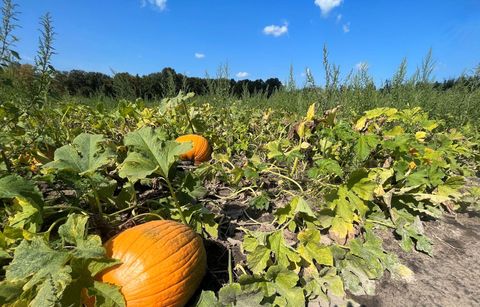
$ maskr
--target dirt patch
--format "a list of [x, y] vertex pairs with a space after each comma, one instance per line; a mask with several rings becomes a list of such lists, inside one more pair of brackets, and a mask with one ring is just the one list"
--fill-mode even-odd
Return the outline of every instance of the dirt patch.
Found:
[[444, 216], [441, 220], [425, 223], [426, 234], [432, 239], [434, 246], [434, 258], [418, 252], [406, 253], [401, 249], [391, 233], [385, 232], [381, 234], [384, 240], [384, 248], [398, 255], [402, 262], [415, 272], [415, 281], [408, 283], [393, 280], [386, 274], [383, 279], [378, 282], [375, 296], [357, 296], [352, 298], [364, 306], [480, 306], [480, 219], [478, 215], [467, 212], [453, 216]]

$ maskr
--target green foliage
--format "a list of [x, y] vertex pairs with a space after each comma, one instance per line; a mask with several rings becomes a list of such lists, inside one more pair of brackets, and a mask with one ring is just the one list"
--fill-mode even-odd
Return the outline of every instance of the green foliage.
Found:
[[151, 127], [146, 127], [130, 133], [125, 136], [125, 145], [131, 148], [119, 171], [119, 175], [134, 182], [155, 173], [165, 178], [168, 177], [170, 169], [179, 156], [192, 148], [192, 144], [188, 143], [177, 143], [173, 141], [165, 141], [165, 135], [160, 132], [155, 132]]
[[47, 169], [52, 169], [59, 172], [67, 172], [82, 176], [92, 176], [95, 172], [111, 163], [115, 156], [112, 150], [105, 145], [105, 138], [101, 135], [93, 135], [82, 133], [73, 140], [72, 145], [66, 145], [56, 150], [54, 160], [44, 166]]
[[26, 303], [32, 306], [48, 306], [67, 305], [73, 301], [78, 306], [81, 293], [84, 288], [88, 289], [89, 294], [94, 295], [97, 301], [97, 306], [126, 306], [118, 287], [94, 281], [94, 276], [99, 272], [118, 263], [105, 258], [105, 251], [101, 244], [101, 239], [95, 235], [86, 235], [86, 229], [87, 217], [79, 215], [70, 215], [65, 223], [59, 229], [58, 233], [62, 243], [46, 242], [41, 236], [34, 236], [31, 241], [23, 240], [16, 249], [12, 260], [5, 270], [5, 280], [0, 283], [0, 300], [2, 304], [12, 305]]
[[[44, 129], [41, 138], [34, 138], [26, 118], [12, 106], [6, 105], [0, 109], [12, 121], [2, 129], [3, 153], [9, 158], [4, 160], [0, 180], [0, 197], [5, 215], [0, 236], [0, 256], [7, 265], [8, 276], [0, 288], [2, 302], [24, 301], [39, 304], [47, 299], [60, 304], [78, 304], [81, 289], [86, 288], [89, 294], [97, 296], [97, 303], [107, 306], [122, 305], [123, 300], [117, 288], [93, 281], [92, 276], [117, 262], [105, 259], [98, 232], [105, 240], [117, 227], [161, 218], [181, 220], [206, 238], [215, 238], [216, 243], [240, 248], [229, 269], [230, 277], [218, 292], [203, 292], [198, 301], [198, 306], [303, 306], [308, 303], [324, 305], [347, 305], [347, 291], [359, 295], [374, 293], [376, 281], [389, 271], [391, 275], [408, 281], [413, 279], [413, 273], [392, 254], [385, 251], [376, 231], [380, 228], [395, 234], [401, 247], [407, 251], [417, 251], [432, 255], [432, 242], [423, 226], [425, 220], [439, 218], [445, 210], [450, 211], [467, 202], [476, 203], [475, 188], [463, 189], [478, 170], [478, 131], [471, 127], [448, 129], [442, 121], [432, 119], [420, 108], [400, 109], [385, 107], [370, 110], [353, 119], [345, 116], [336, 108], [319, 114], [316, 103], [309, 106], [305, 115], [299, 116], [276, 110], [249, 109], [234, 101], [229, 109], [203, 104], [200, 108], [190, 103], [193, 96], [181, 93], [157, 106], [148, 106], [141, 100], [120, 102], [117, 106], [58, 104], [45, 114], [58, 129]], [[179, 155], [191, 149], [191, 144], [172, 141], [179, 135], [192, 130], [200, 132], [213, 144], [213, 159], [196, 167], [179, 161]], [[30, 147], [19, 147], [18, 126], [22, 137], [29, 136]], [[86, 228], [87, 216], [92, 216], [90, 228]], [[333, 86], [329, 95], [336, 96]], [[22, 264], [31, 260], [32, 266]]]

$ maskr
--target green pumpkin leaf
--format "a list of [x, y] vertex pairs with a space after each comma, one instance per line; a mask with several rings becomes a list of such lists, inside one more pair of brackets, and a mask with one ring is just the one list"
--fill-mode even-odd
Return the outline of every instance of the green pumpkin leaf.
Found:
[[273, 285], [276, 291], [280, 296], [280, 301], [286, 302], [286, 306], [301, 307], [305, 306], [305, 298], [304, 293], [302, 288], [296, 286], [299, 279], [299, 277], [296, 273], [278, 265], [272, 266], [267, 270], [266, 278], [270, 280], [275, 283]]
[[212, 291], [207, 291], [203, 290], [198, 300], [195, 305], [197, 307], [220, 307], [221, 305], [216, 297], [214, 292]]
[[24, 284], [24, 281], [20, 281], [14, 282], [7, 281], [3, 280], [5, 281], [0, 282], [0, 305], [4, 306], [6, 304], [13, 301], [18, 298], [22, 294], [23, 290], [22, 288]]
[[95, 296], [96, 304], [97, 307], [125, 307], [126, 303], [125, 299], [120, 291], [120, 287], [111, 284], [103, 283], [98, 281], [94, 281], [94, 286], [88, 288], [88, 294], [91, 296]]
[[270, 259], [271, 249], [270, 251], [267, 247], [260, 245], [259, 245], [251, 252], [247, 254], [247, 262], [249, 267], [252, 271], [254, 273], [259, 273], [263, 271], [267, 266], [267, 264]]
[[25, 229], [33, 233], [37, 232], [43, 221], [42, 215], [43, 199], [38, 187], [31, 181], [25, 179], [17, 175], [10, 175], [0, 179], [0, 199], [13, 199], [14, 208], [16, 212], [8, 218], [9, 222], [9, 226], [21, 229]]
[[[51, 307], [58, 306], [62, 296], [63, 292], [66, 288], [72, 281], [70, 274], [72, 269], [68, 266], [64, 266], [61, 270], [54, 273], [48, 273], [45, 277], [43, 282], [37, 286], [37, 293], [35, 297], [31, 302], [29, 306], [42, 307], [47, 306]], [[28, 283], [37, 283], [33, 277]], [[26, 290], [27, 285], [25, 285], [23, 290]]]
[[347, 239], [352, 238], [353, 238], [355, 231], [352, 221], [348, 221], [341, 217], [337, 216], [335, 216], [332, 220], [332, 224], [329, 230], [329, 234], [331, 238], [335, 240], [337, 243], [341, 244], [345, 243]]
[[57, 149], [55, 152], [54, 160], [43, 167], [46, 169], [52, 169], [61, 172], [68, 172], [80, 175], [81, 176], [90, 176], [100, 169], [111, 163], [115, 157], [114, 153], [106, 144], [106, 140], [103, 135], [82, 133], [76, 137], [71, 145], [66, 145]]
[[309, 204], [301, 197], [296, 197], [292, 198], [291, 205], [293, 209], [294, 207], [294, 212], [295, 214], [302, 213], [309, 217], [315, 218], [316, 216], [314, 212], [312, 210]]
[[235, 306], [237, 301], [237, 296], [239, 296], [242, 292], [242, 290], [240, 284], [236, 283], [232, 283], [224, 286], [220, 289], [218, 294], [219, 296], [219, 302], [224, 306]]
[[25, 179], [17, 175], [9, 175], [0, 179], [0, 199], [12, 199], [17, 197], [32, 200], [35, 204], [39, 206], [43, 204], [43, 200], [42, 195], [37, 186], [31, 181]]
[[323, 246], [319, 243], [320, 241], [320, 232], [316, 229], [306, 229], [298, 234], [298, 238], [300, 243], [297, 249], [300, 255], [311, 264], [314, 259], [318, 264], [324, 265], [331, 266], [333, 265], [333, 255], [331, 251], [327, 246]]
[[29, 278], [34, 278], [41, 279], [35, 275], [37, 274], [43, 276], [54, 273], [61, 270], [64, 265], [69, 261], [69, 254], [66, 252], [56, 251], [52, 249], [46, 244], [44, 240], [38, 237], [33, 237], [31, 242], [23, 240], [17, 248], [15, 249], [14, 258], [10, 264], [6, 269], [6, 280], [13, 282]]
[[58, 232], [61, 237], [68, 243], [74, 244], [76, 247], [74, 251], [74, 255], [79, 258], [102, 258], [105, 254], [105, 250], [102, 246], [101, 238], [96, 235], [86, 235], [86, 225], [88, 220], [87, 216], [76, 214], [71, 214], [63, 225], [60, 226]]
[[191, 142], [179, 143], [172, 141], [165, 141], [165, 135], [161, 132], [155, 130], [150, 127], [145, 127], [141, 129], [130, 133], [125, 136], [124, 142], [130, 149], [127, 157], [119, 168], [119, 175], [123, 178], [128, 178], [130, 181], [135, 182], [148, 176], [155, 173], [167, 178], [170, 169], [179, 156], [192, 148]]
[[310, 178], [316, 178], [320, 176], [324, 176], [335, 175], [340, 177], [343, 176], [343, 170], [337, 161], [332, 159], [321, 159], [316, 161], [315, 162], [315, 167], [309, 169], [308, 174]]
[[369, 156], [371, 152], [379, 143], [379, 139], [377, 135], [373, 134], [362, 134], [357, 141], [356, 145], [355, 146], [355, 152], [359, 161], [363, 161]]
[[300, 261], [300, 256], [296, 253], [294, 249], [286, 244], [283, 234], [282, 229], [273, 233], [269, 236], [268, 241], [270, 249], [274, 254], [278, 264], [285, 267], [289, 267], [291, 262], [297, 263], [296, 262]]

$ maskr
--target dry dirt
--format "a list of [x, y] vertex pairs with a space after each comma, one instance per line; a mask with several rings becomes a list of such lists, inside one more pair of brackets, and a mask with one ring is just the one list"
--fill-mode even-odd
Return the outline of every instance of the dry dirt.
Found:
[[384, 248], [397, 254], [403, 263], [415, 272], [415, 281], [408, 283], [392, 280], [387, 274], [378, 282], [375, 296], [358, 296], [352, 298], [363, 306], [373, 307], [378, 306], [386, 307], [393, 306], [400, 306], [404, 307], [413, 306], [480, 306], [480, 214], [476, 212], [467, 212], [453, 216], [444, 216], [441, 220], [425, 223], [426, 234], [433, 240], [434, 248], [434, 257], [417, 252], [409, 253], [404, 252], [390, 233], [383, 233], [384, 243]]

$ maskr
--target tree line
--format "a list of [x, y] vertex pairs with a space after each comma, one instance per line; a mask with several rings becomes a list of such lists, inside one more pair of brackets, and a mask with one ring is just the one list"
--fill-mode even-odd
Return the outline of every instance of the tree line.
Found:
[[173, 68], [164, 68], [162, 71], [141, 76], [124, 72], [120, 73], [116, 73], [112, 76], [103, 73], [95, 72], [87, 72], [82, 70], [60, 71], [55, 72], [52, 82], [51, 93], [54, 96], [61, 96], [65, 95], [87, 97], [103, 96], [107, 97], [131, 99], [139, 98], [148, 99], [160, 99], [166, 97], [172, 97], [177, 95], [179, 91], [189, 92], [193, 92], [199, 95], [217, 94], [221, 90], [232, 96], [241, 97], [245, 95], [261, 94], [269, 97], [275, 92], [282, 88], [282, 84], [278, 78], [272, 78], [265, 80], [237, 80], [225, 78], [207, 78], [189, 77], [183, 74], [177, 73]]

